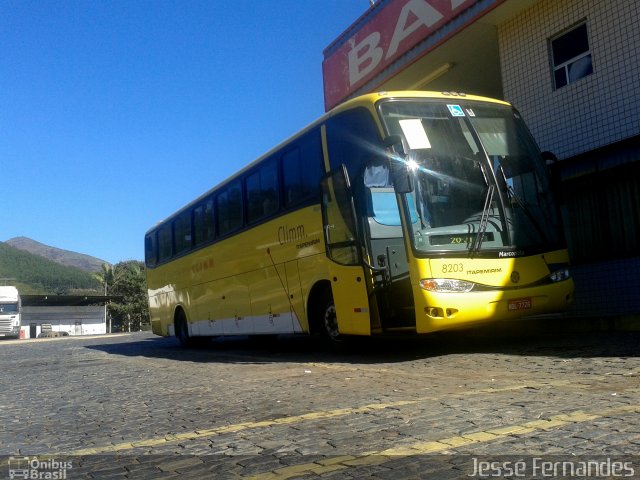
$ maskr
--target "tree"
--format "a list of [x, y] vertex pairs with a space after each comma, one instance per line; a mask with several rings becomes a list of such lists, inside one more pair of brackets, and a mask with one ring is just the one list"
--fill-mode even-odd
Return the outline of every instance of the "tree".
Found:
[[102, 272], [97, 275], [105, 288], [105, 294], [119, 296], [123, 299], [110, 302], [108, 306], [108, 312], [112, 320], [112, 331], [139, 331], [143, 325], [149, 324], [149, 313], [144, 266], [143, 262], [133, 260], [118, 263], [114, 266], [103, 265]]

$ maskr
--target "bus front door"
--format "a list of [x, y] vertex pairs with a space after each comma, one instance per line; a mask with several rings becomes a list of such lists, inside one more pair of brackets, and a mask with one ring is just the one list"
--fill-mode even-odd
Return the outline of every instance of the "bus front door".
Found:
[[[415, 329], [415, 310], [410, 278], [408, 260], [400, 212], [393, 187], [365, 185], [365, 196], [366, 212], [363, 231], [367, 239], [366, 246], [372, 264], [373, 280], [373, 296], [380, 312], [380, 326], [385, 331]], [[410, 212], [413, 219], [414, 212]]]
[[329, 272], [331, 279], [333, 300], [336, 312], [339, 334], [371, 335], [370, 309], [367, 288], [367, 281], [363, 267], [361, 245], [358, 235], [355, 210], [348, 175], [346, 169], [343, 165], [329, 174], [322, 180], [322, 205], [324, 233], [327, 255], [329, 259]]

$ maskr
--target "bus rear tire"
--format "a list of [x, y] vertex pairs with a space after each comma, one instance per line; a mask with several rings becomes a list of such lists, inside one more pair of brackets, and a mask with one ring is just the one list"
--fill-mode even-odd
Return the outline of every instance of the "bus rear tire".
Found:
[[187, 348], [194, 347], [197, 343], [194, 338], [190, 336], [188, 328], [188, 324], [184, 313], [181, 309], [176, 314], [174, 322], [174, 326], [175, 334], [182, 347]]

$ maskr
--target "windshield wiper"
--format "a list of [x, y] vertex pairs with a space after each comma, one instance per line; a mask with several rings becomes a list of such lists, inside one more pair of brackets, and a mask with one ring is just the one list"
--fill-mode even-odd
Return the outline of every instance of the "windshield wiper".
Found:
[[495, 191], [495, 185], [488, 185], [488, 190], [486, 195], [484, 204], [478, 228], [478, 232], [469, 250], [470, 254], [477, 253], [480, 249], [484, 239], [484, 237], [487, 227], [489, 215]]

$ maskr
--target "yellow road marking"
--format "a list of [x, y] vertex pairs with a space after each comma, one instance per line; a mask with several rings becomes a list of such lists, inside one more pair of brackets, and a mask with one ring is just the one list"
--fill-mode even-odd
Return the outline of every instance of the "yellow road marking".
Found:
[[251, 429], [298, 423], [306, 421], [331, 418], [354, 414], [366, 413], [391, 407], [398, 407], [418, 403], [420, 400], [406, 400], [388, 403], [372, 404], [354, 408], [347, 408], [315, 412], [295, 416], [252, 422], [248, 422], [176, 434], [168, 434], [162, 437], [120, 443], [99, 447], [87, 448], [69, 452], [68, 455], [89, 455], [127, 450], [139, 447], [150, 447], [172, 442], [184, 440], [191, 440], [209, 437]]
[[420, 442], [356, 456], [350, 456], [336, 457], [333, 462], [327, 462], [328, 459], [312, 463], [293, 465], [254, 476], [246, 477], [252, 480], [286, 480], [292, 477], [314, 473], [318, 475], [352, 467], [366, 465], [377, 465], [387, 462], [394, 457], [437, 453], [461, 446], [470, 444], [487, 443], [513, 434], [520, 435], [540, 430], [547, 430], [572, 423], [581, 423], [608, 416], [630, 413], [640, 413], [640, 405], [627, 405], [611, 408], [597, 412], [589, 413], [580, 410], [570, 413], [557, 415], [547, 420], [537, 420], [523, 424], [513, 425], [491, 430], [480, 431], [435, 441]]
[[[137, 440], [131, 440], [113, 444], [81, 449], [65, 453], [69, 455], [91, 455], [118, 452], [143, 447], [151, 447], [173, 442], [205, 438], [252, 429], [283, 425], [295, 424], [308, 421], [333, 418], [355, 414], [367, 413], [388, 408], [396, 408], [428, 401], [440, 400], [443, 395], [432, 395], [410, 400], [402, 400], [386, 403], [376, 403], [353, 408], [345, 408], [323, 411], [312, 412], [299, 415], [259, 421], [234, 424], [207, 429], [201, 429], [193, 431], [180, 433], [168, 433], [161, 437]], [[444, 395], [453, 398], [518, 390], [528, 388], [537, 388], [549, 386], [561, 386], [571, 383], [563, 380], [555, 382], [522, 384], [503, 387], [481, 389]]]

